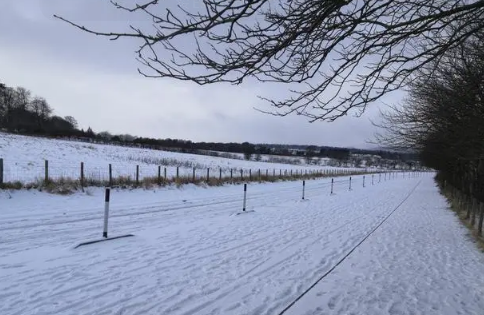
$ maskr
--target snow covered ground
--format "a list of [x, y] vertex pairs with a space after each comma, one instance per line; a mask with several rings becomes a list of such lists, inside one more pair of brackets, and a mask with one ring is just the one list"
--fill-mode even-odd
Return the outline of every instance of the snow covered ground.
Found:
[[176, 166], [180, 166], [179, 176], [192, 176], [192, 169], [197, 168], [196, 177], [206, 177], [206, 170], [210, 167], [212, 176], [218, 177], [220, 168], [225, 176], [230, 175], [230, 169], [243, 169], [246, 174], [250, 168], [254, 173], [260, 169], [264, 173], [267, 169], [269, 174], [278, 173], [285, 170], [309, 171], [319, 169], [336, 169], [331, 167], [296, 165], [249, 161], [197, 155], [154, 150], [79, 142], [13, 135], [0, 132], [0, 158], [4, 158], [4, 178], [6, 182], [12, 181], [33, 182], [40, 178], [44, 178], [44, 161], [49, 160], [49, 178], [67, 177], [72, 178], [80, 178], [80, 164], [84, 161], [85, 177], [100, 180], [108, 180], [108, 165], [112, 164], [113, 177], [126, 176], [135, 177], [136, 165], [140, 165], [140, 178], [157, 176], [159, 165], [167, 167], [167, 177], [174, 176], [176, 172]]
[[176, 189], [112, 191], [110, 236], [132, 233], [136, 236], [75, 248], [79, 242], [99, 238], [102, 231], [103, 198], [101, 189], [92, 189], [89, 194], [76, 193], [70, 196], [47, 195], [39, 192], [20, 191], [0, 193], [0, 315], [53, 314], [238, 314], [303, 314], [426, 314], [484, 314], [484, 255], [477, 250], [435, 186], [431, 174], [405, 178], [401, 176], [362, 188], [362, 177], [353, 177], [351, 192], [347, 178], [339, 178], [331, 196], [329, 178], [306, 182], [306, 200], [301, 200], [301, 181], [269, 184], [250, 184], [248, 190], [248, 209], [256, 212], [234, 215], [242, 206], [242, 185], [206, 189], [192, 186]]

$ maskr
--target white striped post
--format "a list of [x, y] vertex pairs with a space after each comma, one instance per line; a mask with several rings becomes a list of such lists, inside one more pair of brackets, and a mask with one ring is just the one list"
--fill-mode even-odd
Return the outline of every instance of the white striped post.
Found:
[[108, 223], [109, 211], [110, 193], [110, 188], [106, 188], [105, 193], [105, 201], [104, 216], [104, 220], [103, 237], [106, 238], [108, 237]]
[[243, 207], [243, 212], [247, 211], [246, 210], [246, 205], [247, 189], [247, 184], [244, 184], [244, 192]]
[[306, 199], [305, 198], [305, 180], [303, 180], [303, 185], [302, 196], [302, 200]]

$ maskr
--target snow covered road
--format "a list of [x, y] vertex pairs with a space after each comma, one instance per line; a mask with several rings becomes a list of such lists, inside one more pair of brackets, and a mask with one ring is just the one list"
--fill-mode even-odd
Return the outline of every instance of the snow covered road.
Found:
[[[29, 192], [21, 192], [10, 199], [0, 199], [0, 314], [241, 314], [280, 314], [290, 305], [285, 314], [484, 314], [484, 257], [466, 237], [465, 232], [438, 193], [430, 174], [417, 178], [400, 178], [362, 187], [361, 178], [354, 178], [353, 190], [349, 192], [347, 179], [338, 179], [334, 195], [329, 196], [329, 179], [308, 182], [306, 195], [309, 200], [301, 201], [300, 182], [250, 185], [248, 206], [256, 212], [238, 216], [232, 215], [241, 208], [241, 186], [222, 187], [210, 189], [188, 188], [184, 190], [147, 192], [114, 192], [110, 235], [134, 233], [136, 237], [110, 241], [73, 249], [76, 243], [101, 236], [102, 221], [99, 190], [92, 196], [57, 197], [31, 196], [31, 202], [24, 201]], [[331, 269], [329, 274], [316, 284], [314, 283]]]

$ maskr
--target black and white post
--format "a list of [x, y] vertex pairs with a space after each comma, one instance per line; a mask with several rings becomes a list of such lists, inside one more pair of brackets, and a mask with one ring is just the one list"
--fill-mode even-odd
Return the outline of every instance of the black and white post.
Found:
[[247, 211], [246, 210], [246, 205], [247, 189], [247, 184], [244, 184], [244, 192], [243, 207], [243, 212]]
[[110, 188], [106, 188], [105, 193], [105, 199], [104, 218], [103, 237], [106, 238], [108, 237], [108, 223], [109, 211], [110, 193]]
[[303, 184], [302, 195], [302, 200], [306, 199], [305, 198], [305, 180], [303, 180]]

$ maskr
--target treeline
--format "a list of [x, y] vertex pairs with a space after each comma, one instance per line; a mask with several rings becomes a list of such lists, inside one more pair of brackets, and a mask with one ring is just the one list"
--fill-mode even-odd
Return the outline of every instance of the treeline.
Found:
[[61, 136], [71, 136], [75, 135], [79, 136], [83, 134], [77, 128], [77, 122], [74, 117], [70, 116], [62, 117], [53, 115], [53, 110], [44, 98], [36, 96], [34, 97], [30, 91], [22, 87], [12, 88], [0, 82], [0, 129], [16, 133], [40, 135]]
[[214, 142], [195, 142], [179, 139], [159, 139], [133, 136], [128, 134], [112, 134], [106, 131], [94, 132], [90, 127], [85, 131], [78, 128], [78, 123], [75, 118], [71, 116], [61, 117], [53, 114], [53, 111], [46, 99], [38, 96], [33, 96], [32, 92], [22, 87], [13, 88], [0, 83], [0, 130], [27, 135], [40, 135], [52, 137], [69, 138], [85, 141], [158, 149], [177, 151], [187, 153], [206, 154], [210, 151], [214, 151], [230, 153], [242, 153], [246, 159], [250, 159], [254, 156], [260, 159], [260, 155], [266, 154], [282, 156], [298, 156], [306, 158], [308, 163], [313, 162], [320, 158], [329, 158], [348, 163], [352, 154], [358, 154], [379, 155], [382, 159], [402, 161], [414, 159], [413, 154], [341, 148], [325, 146], [313, 146], [293, 145], [238, 143], [232, 142], [228, 143]]
[[438, 178], [442, 185], [451, 185], [471, 197], [484, 202], [484, 32], [475, 33], [458, 46], [452, 49], [439, 60], [435, 60], [420, 70], [419, 76], [410, 84], [408, 98], [400, 105], [394, 106], [390, 110], [383, 114], [383, 122], [380, 126], [384, 130], [379, 136], [379, 140], [385, 144], [398, 148], [414, 148], [420, 152], [422, 163], [438, 171]]

